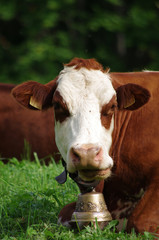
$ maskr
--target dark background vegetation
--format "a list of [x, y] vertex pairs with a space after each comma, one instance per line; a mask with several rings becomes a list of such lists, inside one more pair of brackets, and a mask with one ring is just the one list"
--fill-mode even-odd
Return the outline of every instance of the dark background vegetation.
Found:
[[0, 0], [0, 82], [11, 82], [16, 83], [28, 80], [34, 80], [42, 82], [47, 82], [54, 78], [62, 68], [62, 64], [69, 62], [72, 57], [95, 58], [105, 66], [109, 66], [112, 71], [136, 71], [144, 69], [148, 69], [159, 70], [159, 0], [78, 0]]

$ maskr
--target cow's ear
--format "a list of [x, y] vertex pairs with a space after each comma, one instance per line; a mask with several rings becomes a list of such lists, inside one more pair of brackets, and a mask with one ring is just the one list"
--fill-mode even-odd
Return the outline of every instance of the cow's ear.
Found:
[[148, 102], [150, 97], [150, 92], [146, 89], [138, 85], [129, 83], [130, 84], [123, 85], [119, 87], [116, 89], [117, 95], [118, 108], [120, 109], [135, 110], [139, 108]]
[[31, 81], [26, 82], [21, 84], [17, 86], [12, 90], [12, 94], [15, 99], [22, 105], [27, 108], [36, 110], [40, 110], [48, 108], [52, 106], [52, 100], [53, 94], [55, 90], [56, 85], [56, 81], [54, 80], [44, 85], [37, 82]]

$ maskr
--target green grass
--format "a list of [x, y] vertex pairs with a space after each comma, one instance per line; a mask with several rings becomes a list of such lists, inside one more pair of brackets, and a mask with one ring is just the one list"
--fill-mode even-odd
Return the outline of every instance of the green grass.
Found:
[[60, 185], [55, 181], [55, 177], [63, 171], [63, 168], [61, 164], [56, 165], [53, 161], [49, 166], [41, 165], [36, 155], [35, 154], [36, 161], [32, 162], [25, 160], [18, 162], [16, 158], [11, 159], [9, 163], [5, 165], [0, 162], [0, 239], [6, 240], [10, 239], [15, 240], [27, 239], [40, 240], [44, 239], [67, 240], [110, 240], [116, 239], [120, 240], [153, 239], [151, 235], [147, 232], [142, 236], [136, 236], [134, 232], [127, 234], [123, 231], [119, 233], [115, 232], [116, 221], [112, 221], [102, 232], [99, 228], [87, 227], [80, 231], [69, 230], [62, 226], [57, 225], [57, 217], [60, 210], [63, 206], [77, 199], [77, 195], [79, 191], [75, 183], [69, 178], [65, 184]]

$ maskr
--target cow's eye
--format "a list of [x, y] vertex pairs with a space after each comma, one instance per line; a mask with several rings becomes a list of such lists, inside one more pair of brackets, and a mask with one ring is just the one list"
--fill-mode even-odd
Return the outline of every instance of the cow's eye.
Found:
[[62, 105], [58, 102], [53, 102], [53, 104], [55, 115], [55, 119], [58, 121], [63, 122], [66, 118], [70, 116], [70, 114], [68, 110], [65, 106], [66, 105]]
[[116, 105], [114, 103], [110, 108], [107, 113], [108, 115], [112, 115], [113, 114], [116, 107]]
[[116, 105], [114, 103], [111, 107], [111, 111], [112, 109], [114, 112]]
[[53, 105], [55, 112], [59, 112], [57, 113], [61, 112], [59, 113], [67, 115], [66, 114], [68, 115], [68, 111], [69, 112], [67, 108], [66, 109], [65, 105], [61, 105], [60, 103], [56, 102], [54, 103], [53, 104]]
[[108, 112], [107, 111], [103, 111], [102, 110], [101, 115], [105, 117], [108, 116]]
[[54, 102], [53, 104], [54, 110], [60, 110], [61, 108], [60, 104], [58, 102]]

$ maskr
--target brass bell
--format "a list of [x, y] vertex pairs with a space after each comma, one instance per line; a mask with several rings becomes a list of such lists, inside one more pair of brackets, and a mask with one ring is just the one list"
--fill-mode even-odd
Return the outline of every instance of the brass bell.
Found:
[[87, 225], [91, 222], [93, 222], [95, 227], [95, 222], [97, 221], [100, 228], [103, 228], [108, 222], [112, 220], [112, 219], [111, 215], [108, 210], [102, 193], [97, 192], [94, 190], [91, 192], [87, 193], [78, 195], [78, 199], [77, 201], [75, 210], [72, 215], [71, 222], [72, 223], [78, 223], [79, 227], [82, 228], [82, 227]]

